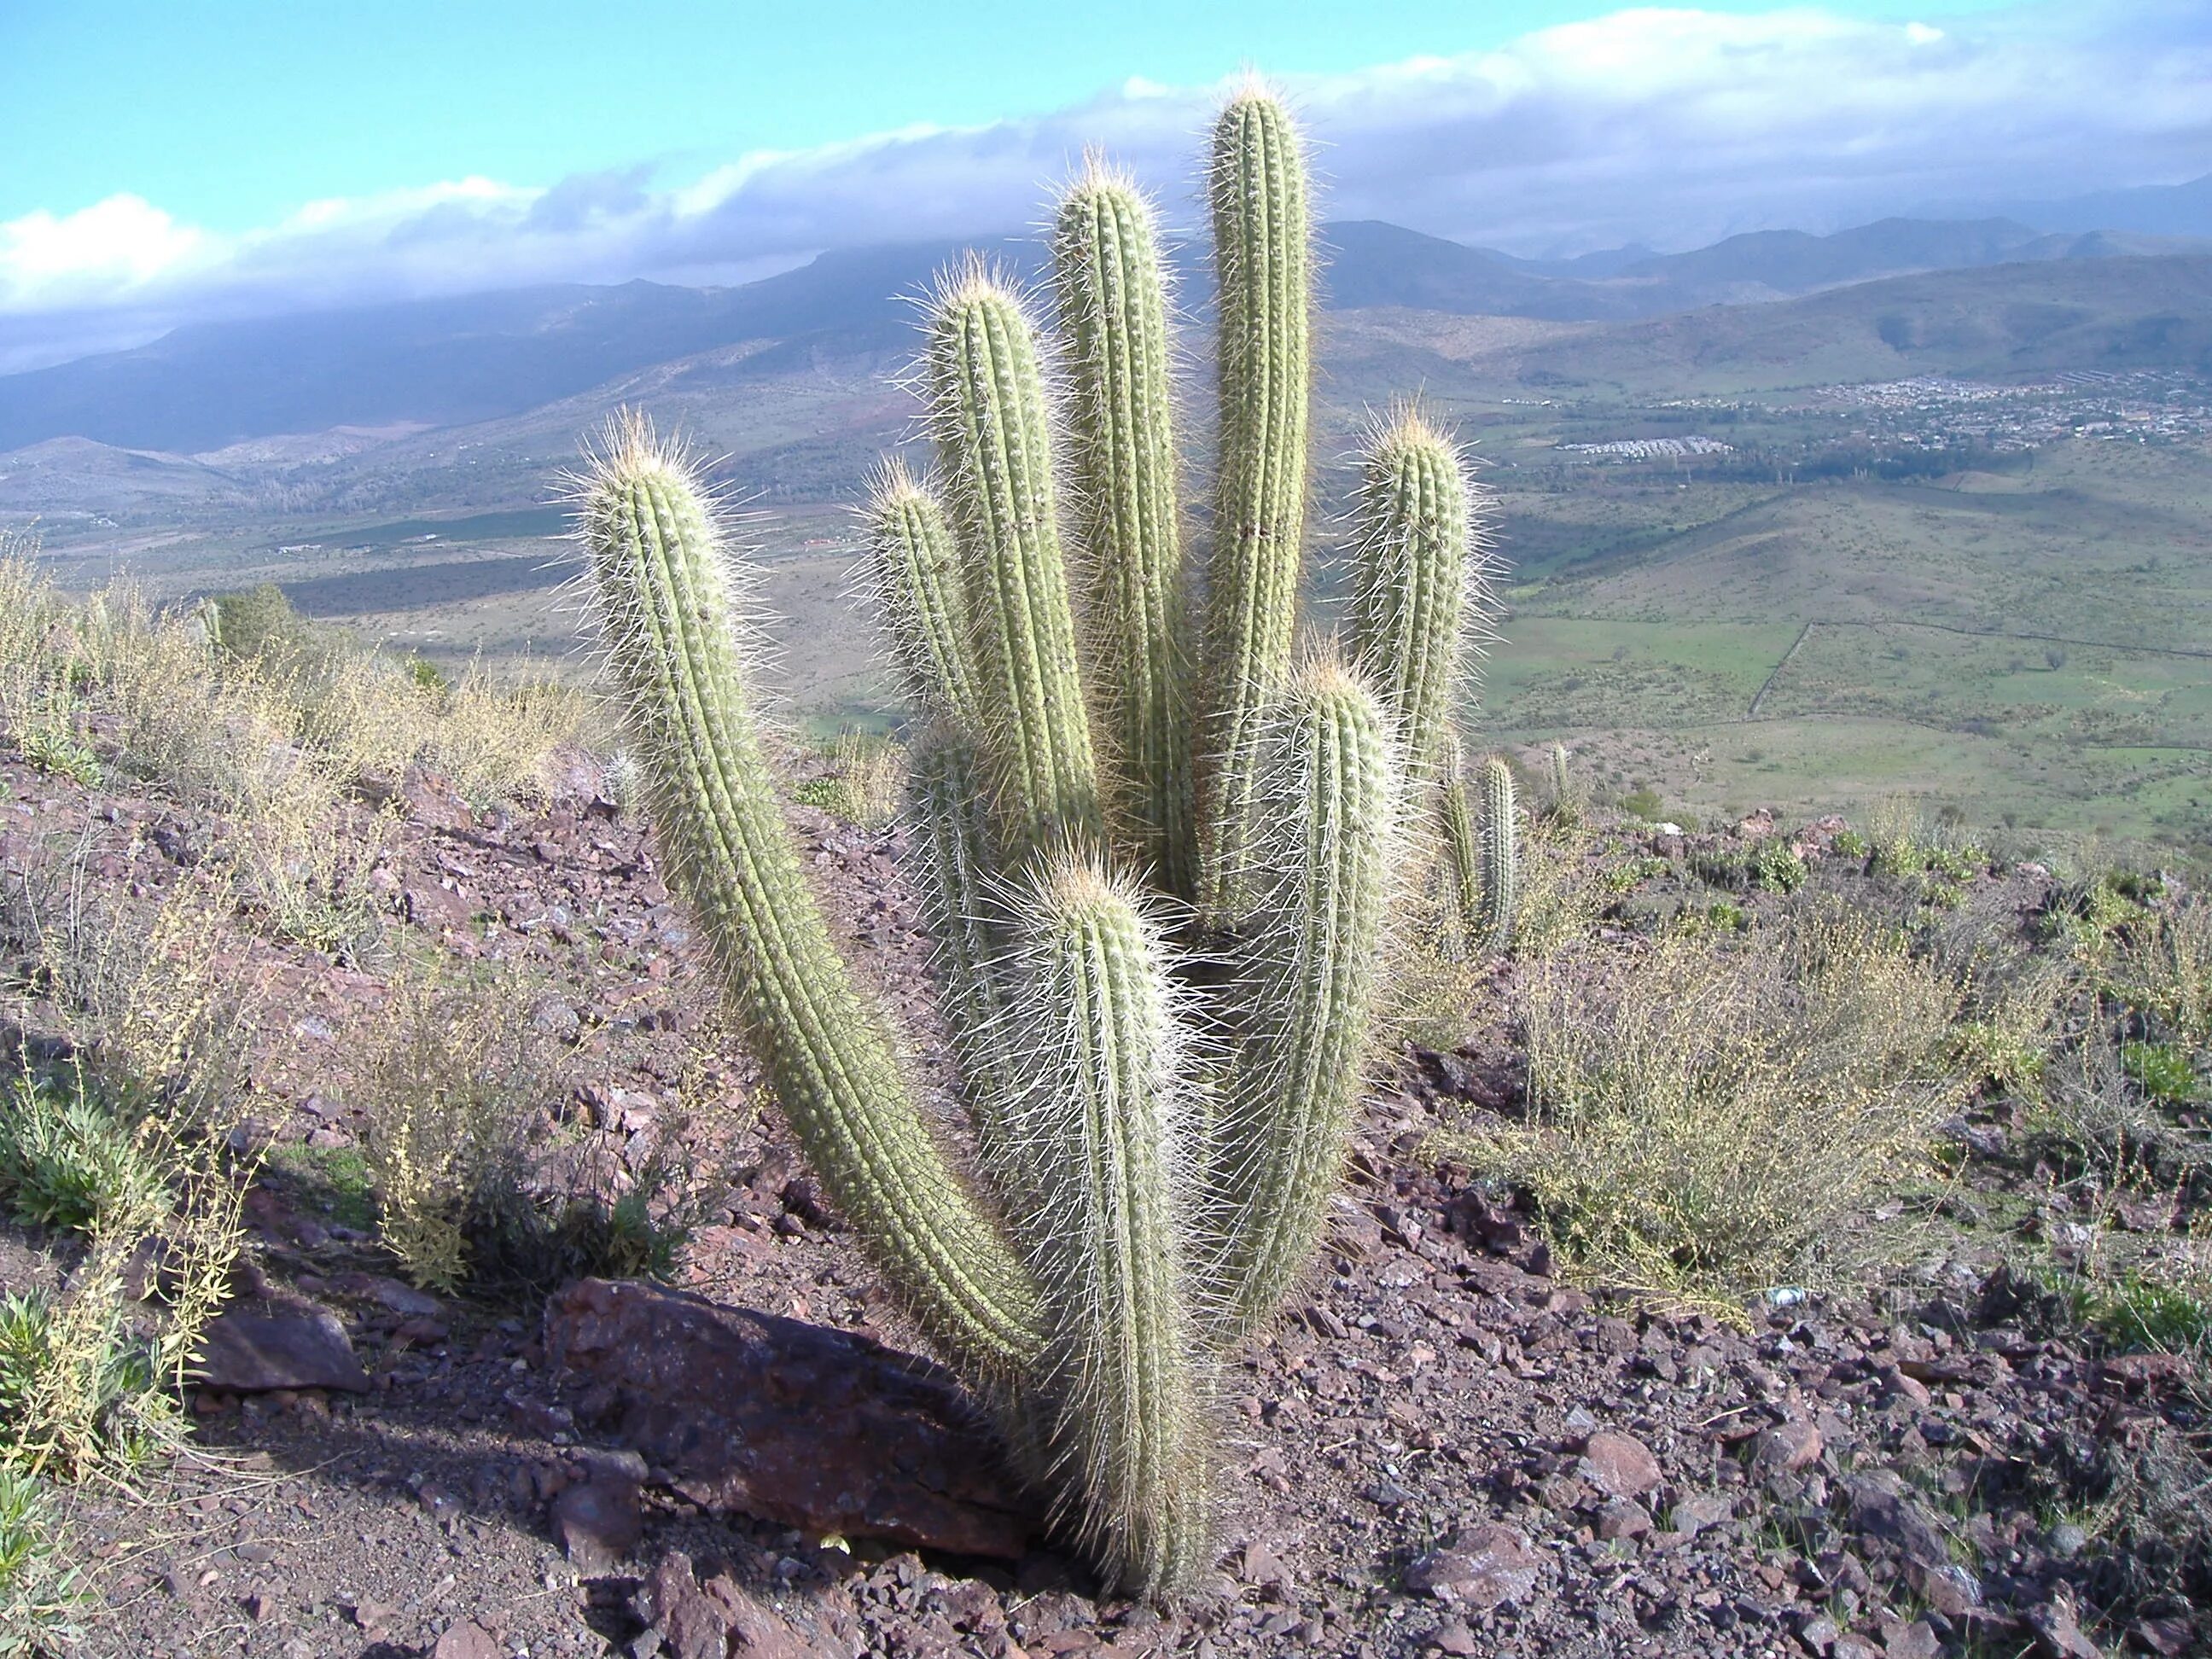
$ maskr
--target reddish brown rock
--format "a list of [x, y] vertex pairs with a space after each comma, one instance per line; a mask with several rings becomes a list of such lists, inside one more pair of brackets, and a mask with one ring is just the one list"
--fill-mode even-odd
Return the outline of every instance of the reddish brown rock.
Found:
[[1824, 1447], [1822, 1437], [1813, 1423], [1801, 1419], [1794, 1419], [1760, 1432], [1754, 1443], [1753, 1456], [1753, 1468], [1760, 1475], [1800, 1470], [1819, 1459]]
[[857, 1335], [749, 1310], [720, 1307], [696, 1296], [647, 1285], [587, 1279], [567, 1287], [547, 1306], [545, 1346], [556, 1365], [597, 1386], [611, 1402], [600, 1419], [695, 1504], [747, 1513], [816, 1534], [872, 1538], [967, 1554], [1018, 1559], [1041, 1525], [1035, 1504], [1010, 1476], [968, 1396], [938, 1366]]
[[794, 1626], [791, 1620], [752, 1597], [728, 1577], [719, 1575], [701, 1583], [687, 1554], [674, 1551], [656, 1566], [644, 1585], [639, 1609], [672, 1659], [827, 1659], [850, 1650], [850, 1644], [823, 1640]]
[[1656, 1491], [1662, 1483], [1662, 1471], [1653, 1454], [1639, 1439], [1618, 1431], [1601, 1430], [1589, 1435], [1575, 1472], [1578, 1477], [1616, 1500], [1639, 1499]]
[[1541, 1572], [1540, 1559], [1532, 1550], [1525, 1535], [1512, 1527], [1493, 1522], [1461, 1534], [1444, 1549], [1433, 1551], [1416, 1560], [1406, 1573], [1406, 1587], [1450, 1604], [1476, 1610], [1527, 1600], [1534, 1591]]
[[342, 1324], [332, 1313], [320, 1310], [264, 1316], [225, 1310], [206, 1326], [194, 1378], [204, 1387], [242, 1393], [319, 1388], [364, 1392], [370, 1387]]

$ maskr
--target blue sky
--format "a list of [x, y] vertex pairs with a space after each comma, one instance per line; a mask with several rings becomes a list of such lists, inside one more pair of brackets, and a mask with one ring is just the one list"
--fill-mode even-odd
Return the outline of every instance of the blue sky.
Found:
[[1335, 216], [1388, 218], [1433, 234], [1531, 253], [1639, 241], [1677, 248], [1774, 225], [1821, 230], [1926, 206], [2174, 181], [2212, 170], [2212, 7], [2201, 0], [1947, 0], [1919, 9], [1887, 0], [1626, 11], [1576, 0], [1511, 4], [1124, 2], [1083, 9], [981, 0], [957, 7], [803, 0], [767, 6], [447, 0], [443, 5], [0, 0], [0, 373], [147, 338], [184, 322], [547, 281], [743, 281], [840, 245], [989, 234], [1021, 224], [1087, 143], [1103, 143], [1155, 186], [1170, 218], [1192, 218], [1188, 167], [1209, 108], [1246, 64], [1276, 79], [1306, 118]]
[[[1278, 76], [1340, 72], [1421, 55], [1449, 56], [1494, 47], [1522, 33], [1617, 9], [1582, 0], [1389, 4], [1126, 0], [1091, 7], [974, 0], [956, 7], [873, 0], [791, 0], [777, 5], [498, 0], [368, 4], [5, 0], [0, 6], [0, 100], [18, 163], [0, 171], [0, 221], [42, 208], [61, 214], [128, 191], [216, 231], [241, 232], [316, 198], [357, 196], [474, 174], [544, 185], [568, 174], [645, 165], [673, 178], [756, 149], [801, 149], [918, 124], [969, 125], [1066, 106], [1135, 77], [1170, 85], [1206, 84], [1253, 61]], [[1838, 15], [1901, 19], [1988, 9], [1990, 4], [1861, 3], [1827, 6]], [[1724, 3], [1705, 10], [1754, 14], [1771, 5]]]

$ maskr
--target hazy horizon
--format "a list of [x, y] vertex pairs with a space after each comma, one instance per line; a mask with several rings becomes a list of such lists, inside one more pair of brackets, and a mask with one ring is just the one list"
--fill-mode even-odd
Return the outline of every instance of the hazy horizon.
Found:
[[[1069, 52], [978, 18], [974, 52], [880, 5], [816, 10], [758, 39], [679, 5], [651, 9], [614, 33], [575, 8], [526, 21], [502, 6], [389, 19], [377, 42], [329, 17], [255, 30], [246, 9], [196, 44], [150, 13], [128, 31], [92, 9], [0, 21], [0, 84], [31, 147], [0, 186], [0, 373], [138, 344], [184, 324], [558, 282], [731, 283], [772, 274], [832, 248], [990, 234], [1028, 222], [1036, 195], [1097, 142], [1140, 174], [1175, 222], [1195, 220], [1187, 152], [1209, 108], [1253, 62], [1297, 102], [1316, 144], [1330, 218], [1382, 219], [1446, 239], [1544, 258], [1638, 243], [1668, 252], [1767, 228], [1826, 232], [1887, 216], [1963, 211], [2196, 178], [2212, 169], [2212, 27], [2199, 7], [2160, 2], [2087, 19], [2046, 4], [1950, 6], [1917, 15], [1892, 3], [1623, 10], [1568, 3], [1521, 9], [1522, 33], [1442, 4], [1384, 8], [1352, 45], [1322, 8], [1227, 9], [1188, 27], [1144, 14], [1082, 25]], [[654, 100], [604, 97], [642, 63], [665, 75]], [[99, 122], [41, 110], [72, 92], [100, 106]], [[411, 39], [404, 86], [379, 81], [388, 57]], [[819, 83], [847, 88], [831, 108], [804, 94]], [[602, 96], [577, 93], [586, 64]], [[190, 72], [223, 56], [212, 82]]]

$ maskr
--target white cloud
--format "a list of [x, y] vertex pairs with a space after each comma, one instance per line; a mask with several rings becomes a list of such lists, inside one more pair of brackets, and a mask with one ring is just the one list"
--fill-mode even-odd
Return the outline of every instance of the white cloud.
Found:
[[[2089, 9], [2040, 5], [1933, 24], [1863, 22], [1805, 9], [1747, 16], [1644, 9], [1536, 32], [1492, 52], [1407, 61], [1288, 83], [1320, 148], [1332, 216], [1388, 218], [1434, 234], [1526, 252], [1570, 251], [1637, 240], [1677, 248], [1769, 225], [1826, 229], [1936, 201], [2053, 196], [2202, 173], [2212, 151], [2212, 15], [2191, 0]], [[973, 128], [911, 127], [807, 150], [748, 153], [677, 189], [653, 189], [643, 169], [574, 177], [540, 189], [479, 178], [304, 206], [276, 225], [228, 238], [183, 223], [137, 197], [118, 196], [64, 216], [41, 210], [0, 227], [0, 370], [55, 360], [197, 319], [538, 283], [764, 271], [829, 246], [983, 234], [1034, 221], [1041, 192], [1091, 143], [1102, 143], [1159, 187], [1171, 216], [1196, 217], [1188, 171], [1218, 88], [1175, 88], [1133, 79], [1073, 108]]]

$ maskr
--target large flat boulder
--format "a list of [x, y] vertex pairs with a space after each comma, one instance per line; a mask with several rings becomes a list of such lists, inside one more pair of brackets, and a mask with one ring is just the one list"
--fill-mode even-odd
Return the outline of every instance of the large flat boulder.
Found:
[[1013, 1477], [973, 1403], [941, 1367], [859, 1335], [640, 1282], [581, 1279], [550, 1301], [544, 1317], [546, 1352], [556, 1367], [598, 1390], [599, 1419], [692, 1503], [757, 1516], [813, 1534], [870, 1538], [971, 1555], [1018, 1559], [1042, 1523], [1036, 1501]]

